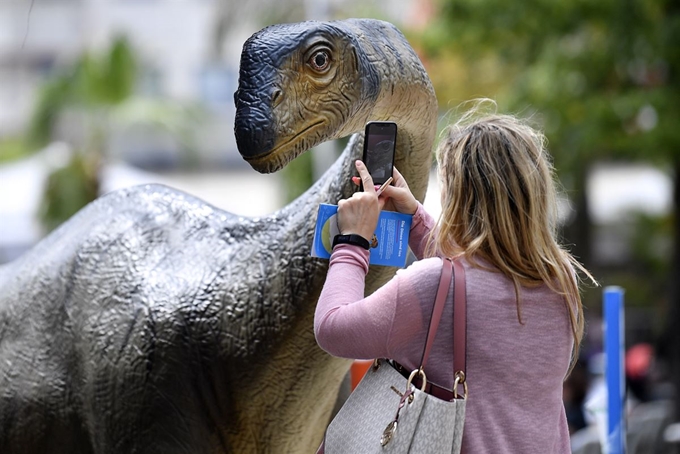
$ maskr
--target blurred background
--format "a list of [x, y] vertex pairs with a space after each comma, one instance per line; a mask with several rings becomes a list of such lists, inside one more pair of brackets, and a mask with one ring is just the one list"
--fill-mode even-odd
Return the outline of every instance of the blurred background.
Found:
[[[321, 145], [275, 175], [259, 175], [238, 156], [233, 133], [233, 94], [237, 87], [240, 50], [246, 38], [266, 25], [283, 22], [369, 17], [387, 20], [400, 27], [420, 55], [434, 83], [441, 111], [440, 127], [456, 117], [466, 101], [483, 96], [497, 100], [501, 111], [531, 117], [545, 130], [563, 188], [562, 233], [564, 244], [590, 269], [602, 285], [620, 285], [626, 292], [626, 369], [629, 388], [629, 452], [673, 452], [680, 430], [674, 424], [680, 411], [676, 390], [680, 384], [680, 222], [680, 121], [680, 3], [668, 0], [525, 0], [518, 2], [491, 0], [1, 0], [0, 5], [0, 263], [11, 262], [99, 194], [135, 184], [162, 183], [184, 190], [228, 211], [253, 216], [270, 213], [300, 195], [338, 156], [347, 140]], [[591, 419], [583, 404], [595, 393], [602, 374], [602, 287], [584, 288], [588, 327], [579, 364], [565, 386], [564, 396], [576, 452], [595, 452]], [[438, 209], [437, 185], [434, 177], [425, 204], [432, 212]]]

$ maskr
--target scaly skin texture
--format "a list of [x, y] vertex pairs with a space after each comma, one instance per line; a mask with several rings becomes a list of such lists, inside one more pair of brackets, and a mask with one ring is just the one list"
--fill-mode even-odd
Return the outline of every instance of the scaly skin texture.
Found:
[[[290, 205], [268, 216], [253, 218], [235, 216], [179, 191], [159, 185], [140, 186], [107, 194], [89, 205], [18, 260], [0, 268], [0, 451], [4, 454], [63, 453], [313, 453], [321, 439], [349, 361], [331, 357], [317, 348], [312, 329], [313, 313], [327, 270], [327, 261], [309, 257], [318, 203], [333, 203], [352, 194], [353, 161], [361, 156], [362, 136], [355, 135], [338, 160], [313, 187]], [[255, 34], [244, 46], [239, 84], [235, 130], [241, 154], [259, 171], [274, 172], [317, 143], [359, 132], [367, 120], [393, 120], [399, 124], [396, 164], [419, 199], [424, 199], [436, 122], [436, 101], [427, 75], [404, 37], [391, 25], [373, 20], [352, 20], [326, 23], [310, 22], [269, 27]], [[394, 269], [376, 266], [367, 276], [367, 292], [371, 292], [394, 274]], [[331, 56], [331, 67], [320, 73], [308, 65], [310, 56], [316, 57], [321, 48]]]

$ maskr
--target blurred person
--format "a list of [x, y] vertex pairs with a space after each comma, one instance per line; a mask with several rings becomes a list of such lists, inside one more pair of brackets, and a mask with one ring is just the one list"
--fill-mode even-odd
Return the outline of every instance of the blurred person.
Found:
[[[437, 223], [412, 195], [404, 179], [395, 168], [395, 182], [378, 197], [364, 163], [355, 163], [365, 190], [338, 202], [338, 224], [341, 235], [357, 234], [366, 241], [335, 245], [315, 316], [315, 335], [320, 346], [332, 355], [354, 359], [391, 358], [410, 372], [418, 367], [445, 256], [460, 260], [466, 270], [467, 316], [467, 380], [469, 387], [462, 453], [571, 453], [569, 431], [562, 398], [563, 383], [578, 355], [578, 347], [583, 334], [583, 311], [578, 285], [577, 270], [593, 278], [556, 240], [557, 212], [555, 177], [543, 134], [516, 117], [492, 113], [481, 117], [475, 108], [448, 129], [436, 152], [441, 186], [442, 213]], [[408, 243], [418, 260], [366, 298], [364, 284], [369, 262], [368, 239], [373, 235], [381, 208], [414, 215]], [[448, 389], [453, 389], [453, 323], [440, 323], [426, 372], [428, 381]], [[453, 320], [453, 291], [449, 293], [442, 320]]]
[[651, 400], [650, 385], [650, 373], [652, 366], [654, 355], [653, 348], [650, 344], [644, 343], [640, 343], [632, 346], [628, 349], [625, 355], [625, 374], [627, 386], [630, 393], [630, 397], [641, 403]]
[[579, 358], [570, 374], [565, 381], [563, 387], [563, 398], [568, 426], [570, 435], [587, 426], [586, 419], [583, 406], [585, 401], [589, 385], [587, 365], [584, 359]]

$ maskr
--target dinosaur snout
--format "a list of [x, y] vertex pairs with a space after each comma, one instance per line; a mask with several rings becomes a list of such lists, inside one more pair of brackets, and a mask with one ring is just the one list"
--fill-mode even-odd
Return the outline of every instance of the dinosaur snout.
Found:
[[276, 135], [272, 125], [274, 124], [268, 107], [263, 108], [262, 103], [259, 99], [249, 96], [247, 92], [236, 91], [235, 96], [236, 111], [235, 120], [235, 136], [238, 149], [243, 158], [247, 160], [265, 155], [271, 151], [274, 145]]

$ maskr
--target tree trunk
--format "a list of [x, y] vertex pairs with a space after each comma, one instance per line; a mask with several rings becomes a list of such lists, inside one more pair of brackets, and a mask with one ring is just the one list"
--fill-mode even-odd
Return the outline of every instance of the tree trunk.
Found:
[[591, 256], [592, 258], [591, 243], [591, 227], [592, 223], [589, 208], [589, 203], [587, 195], [587, 178], [589, 166], [585, 165], [576, 170], [573, 175], [574, 179], [573, 198], [575, 213], [573, 220], [563, 229], [567, 247], [574, 256], [588, 269], [592, 269]]
[[674, 172], [673, 211], [673, 242], [674, 240], [669, 279], [669, 290], [667, 323], [663, 333], [657, 344], [657, 351], [659, 355], [668, 365], [671, 382], [675, 390], [674, 417], [676, 421], [680, 411], [680, 373], [680, 328], [680, 284], [677, 278], [680, 274], [680, 156], [674, 156], [673, 168]]

